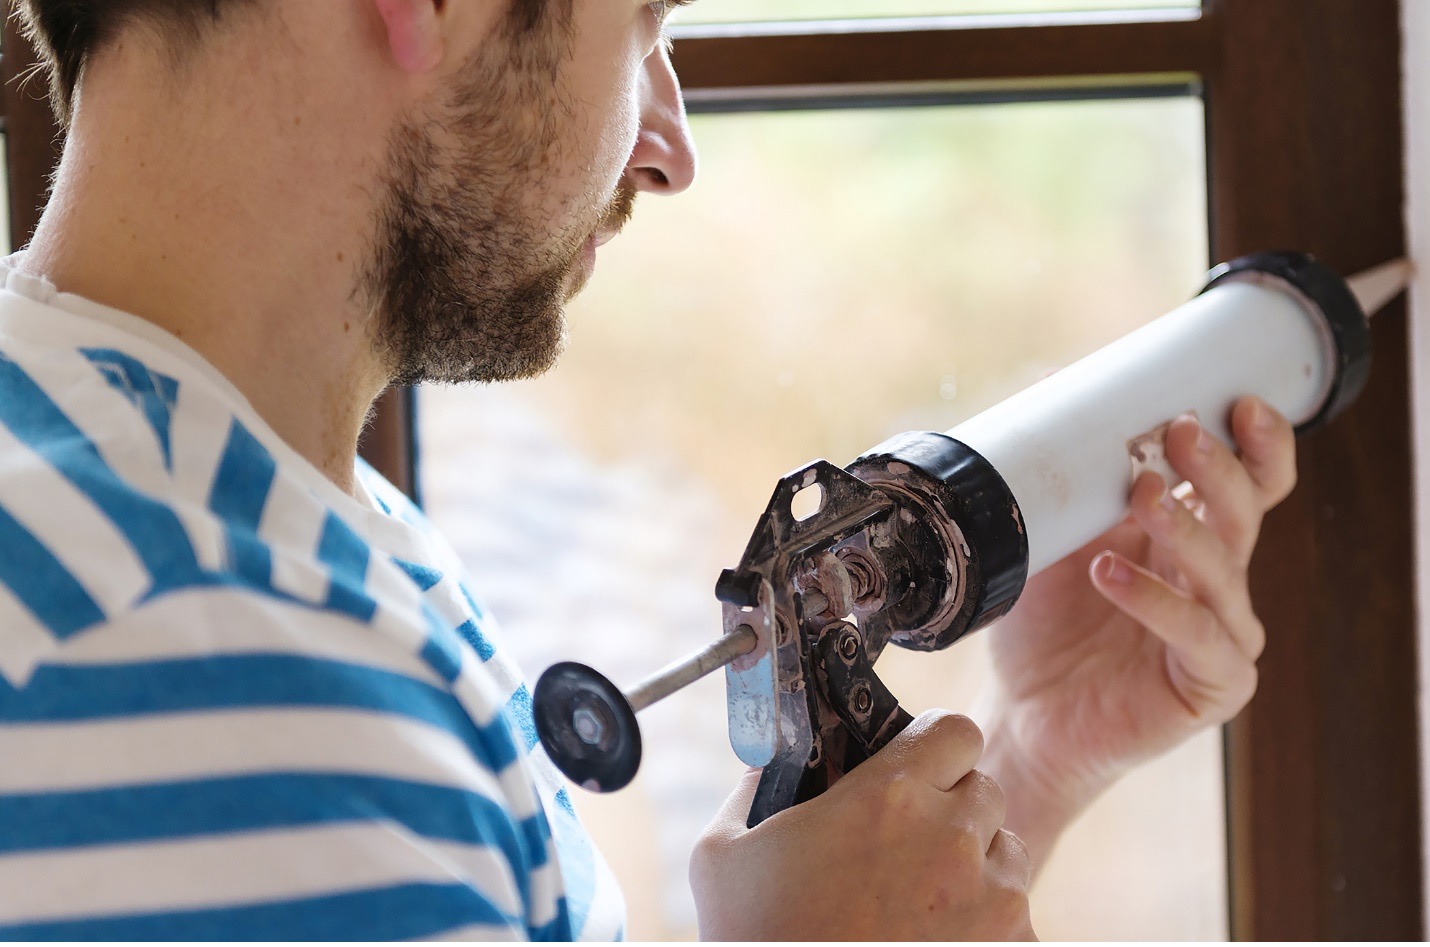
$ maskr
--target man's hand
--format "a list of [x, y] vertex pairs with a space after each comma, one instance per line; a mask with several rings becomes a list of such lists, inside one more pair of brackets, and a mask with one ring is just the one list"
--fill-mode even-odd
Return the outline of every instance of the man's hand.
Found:
[[1295, 482], [1294, 433], [1286, 420], [1261, 402], [1248, 398], [1234, 408], [1231, 427], [1242, 454], [1238, 457], [1188, 417], [1175, 422], [1167, 437], [1166, 454], [1174, 469], [1189, 481], [1193, 492], [1178, 498], [1156, 474], [1144, 474], [1133, 487], [1129, 520], [1031, 581], [1015, 611], [989, 632], [996, 681], [985, 708], [990, 750], [985, 765], [1007, 792], [1008, 826], [1026, 840], [1035, 865], [1040, 866], [1067, 822], [1129, 767], [1171, 748], [1201, 728], [1231, 720], [1253, 696], [1265, 637], [1250, 600], [1247, 572], [1264, 513], [1290, 494]]
[[968, 718], [934, 711], [920, 717], [884, 749], [821, 796], [780, 813], [751, 830], [744, 827], [759, 775], [750, 771], [696, 847], [690, 868], [702, 939], [733, 941], [770, 940], [992, 940], [1033, 938], [1027, 898], [1031, 870], [1022, 842], [1001, 830], [1004, 817], [1003, 793], [991, 778], [973, 769], [983, 750], [982, 734]]

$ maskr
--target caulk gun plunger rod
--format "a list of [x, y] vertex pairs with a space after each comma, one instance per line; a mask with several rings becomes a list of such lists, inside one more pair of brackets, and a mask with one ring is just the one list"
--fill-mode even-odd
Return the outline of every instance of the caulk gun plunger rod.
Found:
[[711, 673], [754, 651], [758, 643], [757, 633], [748, 625], [741, 626], [692, 657], [669, 666], [636, 686], [626, 696], [633, 712], [638, 712], [690, 685]]

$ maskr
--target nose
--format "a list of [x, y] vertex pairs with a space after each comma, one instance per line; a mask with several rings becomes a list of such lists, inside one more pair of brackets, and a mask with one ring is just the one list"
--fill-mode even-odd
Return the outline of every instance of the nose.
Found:
[[663, 46], [647, 57], [642, 70], [641, 83], [641, 124], [628, 169], [638, 190], [664, 195], [678, 194], [689, 188], [695, 179], [697, 164], [696, 153], [687, 118], [679, 82], [666, 50]]

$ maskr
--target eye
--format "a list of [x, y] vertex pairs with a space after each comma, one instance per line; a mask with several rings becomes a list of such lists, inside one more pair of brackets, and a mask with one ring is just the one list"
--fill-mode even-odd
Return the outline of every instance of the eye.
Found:
[[658, 22], [664, 25], [675, 9], [691, 1], [689, 0], [655, 0], [648, 5], [655, 15]]

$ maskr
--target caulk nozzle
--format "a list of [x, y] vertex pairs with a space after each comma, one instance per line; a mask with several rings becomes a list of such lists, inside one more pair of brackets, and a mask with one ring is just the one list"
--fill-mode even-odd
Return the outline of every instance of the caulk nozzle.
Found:
[[1346, 282], [1366, 315], [1372, 316], [1392, 301], [1408, 288], [1415, 274], [1414, 264], [1408, 259], [1402, 258], [1374, 267], [1352, 277]]

